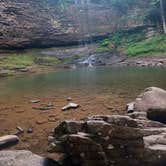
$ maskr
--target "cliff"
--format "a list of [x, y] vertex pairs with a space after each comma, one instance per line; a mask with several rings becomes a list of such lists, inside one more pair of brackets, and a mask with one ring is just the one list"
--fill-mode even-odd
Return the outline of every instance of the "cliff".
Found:
[[[141, 19], [136, 19], [130, 18], [126, 20], [120, 19], [121, 15], [116, 11], [111, 8], [111, 6], [106, 3], [101, 4], [97, 1], [93, 1], [88, 4], [81, 4], [71, 1], [65, 6], [60, 5], [58, 1], [46, 0], [45, 1], [41, 0], [0, 0], [0, 49], [13, 49], [17, 48], [38, 47], [61, 46], [75, 44], [79, 42], [85, 42], [90, 41], [89, 37], [97, 38], [101, 36], [104, 36], [118, 27], [131, 27], [136, 26], [144, 24]], [[135, 10], [135, 15], [134, 13], [135, 18], [140, 18], [143, 8], [139, 8], [141, 9]], [[134, 12], [132, 8], [127, 15], [129, 15]]]

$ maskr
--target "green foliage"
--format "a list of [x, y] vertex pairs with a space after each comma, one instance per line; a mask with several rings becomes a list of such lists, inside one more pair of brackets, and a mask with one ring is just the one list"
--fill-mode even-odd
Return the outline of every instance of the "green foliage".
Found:
[[106, 47], [108, 47], [111, 41], [108, 39], [103, 39], [105, 40], [101, 41], [101, 46]]
[[114, 33], [111, 35], [110, 36], [110, 42], [112, 42], [115, 46], [116, 47], [123, 46], [127, 44], [125, 43], [131, 43], [140, 41], [144, 39], [145, 33], [141, 27], [137, 27], [139, 28], [136, 28], [128, 30], [119, 30]]
[[[121, 51], [127, 55], [129, 57], [140, 56], [147, 55], [162, 54], [166, 53], [166, 35], [162, 34], [154, 36], [148, 39], [146, 37], [146, 32], [144, 29], [144, 28], [139, 27], [139, 28], [127, 30], [120, 30], [110, 35], [110, 38], [108, 39], [103, 40], [101, 43], [101, 47], [100, 47], [96, 50], [100, 52], [108, 51], [110, 50], [107, 44], [108, 44], [107, 42], [109, 41], [109, 45], [112, 44], [113, 44], [116, 49]], [[102, 43], [103, 44], [105, 45], [102, 46]]]
[[95, 50], [98, 52], [107, 52], [112, 50], [112, 46], [111, 48], [112, 45], [111, 40], [108, 38], [107, 38], [103, 40], [99, 43], [99, 47]]
[[0, 79], [1, 77], [5, 77], [12, 76], [14, 73], [14, 71], [8, 70], [0, 70]]
[[101, 52], [110, 51], [114, 49], [115, 48], [124, 47], [126, 44], [133, 43], [141, 41], [145, 38], [145, 34], [142, 28], [143, 27], [139, 27], [137, 28], [136, 28], [128, 30], [119, 30], [114, 33], [111, 34], [110, 37], [105, 39], [100, 42], [100, 46], [101, 47], [97, 48], [97, 52]]
[[35, 56], [34, 62], [38, 64], [52, 66], [58, 64], [60, 61], [54, 56], [37, 56], [36, 58]]
[[11, 54], [3, 56], [0, 57], [0, 69], [7, 70], [25, 69], [26, 68], [30, 66], [37, 65], [35, 64], [50, 65], [55, 65], [59, 63], [59, 60], [54, 56], [48, 56], [40, 55], [40, 53], [36, 50], [28, 50], [28, 51], [20, 53]]
[[8, 56], [1, 58], [0, 65], [1, 68], [8, 69], [20, 69], [25, 68], [34, 64], [34, 58], [31, 54], [27, 53], [29, 54], [16, 54], [9, 56]]
[[125, 52], [128, 56], [132, 57], [134, 56], [147, 55], [145, 54], [149, 55], [157, 53], [165, 53], [166, 51], [166, 36], [164, 35], [159, 35], [155, 36], [149, 39], [144, 40], [140, 42], [132, 43], [127, 44], [125, 47]]
[[100, 53], [101, 52], [107, 52], [111, 50], [107, 47], [100, 47], [95, 50]]

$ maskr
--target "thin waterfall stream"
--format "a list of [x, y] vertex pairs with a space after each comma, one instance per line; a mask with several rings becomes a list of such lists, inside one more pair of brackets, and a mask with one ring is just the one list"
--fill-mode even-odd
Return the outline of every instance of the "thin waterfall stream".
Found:
[[85, 65], [89, 67], [91, 67], [93, 66], [92, 62], [94, 59], [95, 58], [94, 55], [93, 56], [89, 47], [91, 46], [93, 42], [92, 31], [92, 20], [90, 16], [90, 7], [91, 3], [90, 0], [84, 0], [78, 1], [80, 0], [75, 0], [76, 16], [76, 21], [77, 23], [82, 37], [81, 42], [80, 42], [83, 47], [87, 47], [88, 49], [88, 54], [83, 59], [80, 63], [81, 64]]

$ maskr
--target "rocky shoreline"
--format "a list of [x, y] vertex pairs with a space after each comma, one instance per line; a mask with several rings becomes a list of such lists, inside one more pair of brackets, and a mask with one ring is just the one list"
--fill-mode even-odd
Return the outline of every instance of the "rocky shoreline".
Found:
[[27, 166], [33, 165], [38, 166], [63, 166], [90, 166], [94, 165], [101, 166], [146, 166], [165, 166], [166, 162], [166, 128], [165, 121], [166, 105], [166, 91], [162, 89], [154, 87], [151, 87], [146, 89], [131, 103], [127, 105], [126, 111], [127, 111], [126, 115], [100, 115], [90, 116], [79, 121], [72, 120], [64, 121], [55, 128], [49, 137], [49, 152], [56, 153], [63, 153], [63, 158], [58, 161], [55, 161], [35, 155], [27, 151], [0, 151], [0, 165], [5, 166], [9, 165], [14, 166], [22, 165]]
[[148, 57], [142, 57], [128, 58], [121, 62], [114, 65], [117, 66], [115, 65], [122, 66], [126, 66], [141, 67], [164, 67], [165, 69], [166, 65], [166, 57], [164, 56], [152, 56]]
[[68, 157], [64, 159], [64, 163], [70, 161], [72, 166], [76, 165], [87, 166], [97, 165], [98, 166], [128, 166], [132, 165], [137, 166], [153, 166], [157, 165], [164, 166], [166, 163], [166, 146], [165, 142], [166, 138], [166, 128], [165, 121], [166, 105], [166, 91], [159, 88], [154, 87], [146, 88], [143, 93], [139, 95], [133, 103], [133, 109], [130, 109], [130, 113], [123, 115], [101, 115], [89, 117], [81, 121], [66, 121], [60, 124], [54, 131], [53, 135], [54, 139], [50, 145], [52, 147], [51, 151], [54, 152], [58, 151], [59, 152], [65, 153]]
[[[47, 48], [48, 49], [26, 50], [20, 52], [2, 53], [1, 56], [2, 64], [0, 64], [0, 78], [3, 78], [15, 75], [35, 74], [46, 73], [54, 71], [59, 69], [87, 67], [87, 66], [94, 67], [104, 66], [113, 67], [126, 67], [124, 66], [133, 67], [151, 67], [166, 68], [166, 55], [146, 56], [134, 57], [130, 58], [126, 56], [119, 53], [115, 53], [112, 51], [101, 52], [97, 52], [98, 44], [92, 44], [85, 46], [78, 45], [78, 46]], [[24, 65], [24, 57], [29, 61], [30, 58], [30, 64]], [[12, 63], [10, 64], [7, 59], [12, 59]], [[19, 63], [16, 56], [17, 54], [20, 58]], [[14, 65], [14, 58], [17, 60]], [[21, 60], [21, 56], [23, 57]], [[4, 66], [5, 64], [6, 62], [6, 66]]]

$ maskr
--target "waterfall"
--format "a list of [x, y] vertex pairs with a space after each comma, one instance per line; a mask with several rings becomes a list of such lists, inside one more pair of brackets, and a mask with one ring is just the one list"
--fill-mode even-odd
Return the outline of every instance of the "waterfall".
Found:
[[74, 3], [75, 1], [76, 15], [76, 21], [78, 25], [79, 31], [80, 29], [81, 39], [81, 45], [85, 47], [88, 47], [88, 51], [89, 50], [85, 60], [83, 61], [89, 64], [87, 65], [90, 67], [94, 66], [92, 65], [91, 56], [91, 51], [89, 47], [93, 42], [92, 33], [92, 21], [89, 11], [90, 13], [90, 7], [91, 3], [90, 0], [75, 0]]
[[92, 35], [91, 20], [89, 12], [90, 8], [89, 5], [90, 7], [90, 0], [75, 0], [74, 3], [75, 1], [76, 15], [76, 21], [78, 25], [78, 27], [80, 31], [82, 39], [82, 44], [85, 45], [88, 43], [92, 43]]

